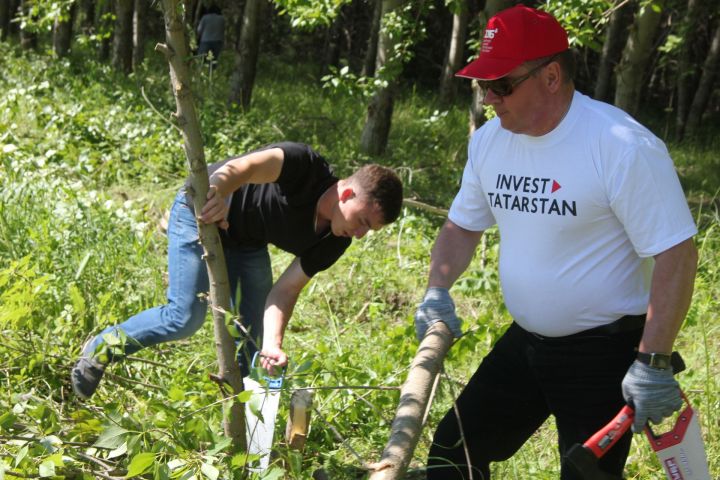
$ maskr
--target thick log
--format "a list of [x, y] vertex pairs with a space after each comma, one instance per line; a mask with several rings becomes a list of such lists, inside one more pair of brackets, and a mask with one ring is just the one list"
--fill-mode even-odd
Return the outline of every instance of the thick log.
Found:
[[[245, 420], [243, 406], [235, 397], [243, 391], [242, 377], [235, 355], [235, 344], [227, 329], [225, 322], [225, 312], [230, 311], [230, 291], [224, 253], [216, 225], [212, 224], [208, 225], [198, 221], [198, 231], [208, 269], [214, 330], [219, 372], [217, 377], [221, 383], [229, 385], [230, 389], [221, 388], [222, 395], [229, 400], [224, 403], [224, 429], [226, 436], [232, 439], [234, 451], [247, 451]], [[179, 0], [163, 0], [166, 35], [166, 44], [158, 44], [155, 49], [165, 55], [169, 64], [172, 89], [176, 102], [177, 110], [173, 116], [182, 133], [185, 152], [190, 171], [191, 191], [195, 212], [200, 212], [205, 203], [209, 185], [203, 142], [190, 84], [190, 71], [187, 63], [190, 58], [182, 20], [179, 14]]]
[[406, 381], [401, 390], [399, 405], [391, 427], [390, 438], [383, 452], [380, 462], [370, 466], [374, 470], [368, 480], [387, 480], [403, 478], [406, 472], [419, 439], [426, 411], [428, 410], [432, 391], [436, 376], [440, 373], [444, 359], [452, 343], [453, 338], [452, 334], [443, 322], [438, 322], [431, 326], [421, 343], [412, 364]]

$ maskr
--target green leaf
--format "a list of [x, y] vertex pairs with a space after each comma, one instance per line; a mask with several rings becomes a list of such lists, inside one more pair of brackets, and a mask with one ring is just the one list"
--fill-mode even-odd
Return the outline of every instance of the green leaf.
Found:
[[128, 467], [126, 478], [131, 478], [142, 474], [152, 467], [155, 461], [155, 454], [150, 452], [142, 452], [133, 457]]
[[250, 390], [244, 390], [244, 391], [239, 394], [238, 394], [237, 398], [239, 402], [244, 403], [248, 402], [252, 397], [253, 392]]
[[285, 473], [283, 469], [274, 466], [269, 469], [265, 473], [261, 478], [264, 480], [278, 480], [284, 477]]
[[103, 431], [96, 441], [93, 446], [104, 448], [115, 449], [121, 446], [126, 440], [122, 437], [126, 434], [129, 433], [128, 430], [116, 425], [112, 425]]
[[40, 464], [39, 469], [39, 477], [50, 477], [55, 476], [55, 463], [51, 460], [45, 460]]
[[206, 477], [211, 480], [215, 480], [219, 477], [219, 473], [220, 473], [218, 469], [212, 465], [207, 463], [203, 463], [201, 466], [201, 471], [205, 477]]
[[1, 415], [0, 416], [0, 430], [9, 430], [9, 428], [13, 426], [17, 418], [12, 412], [8, 411]]

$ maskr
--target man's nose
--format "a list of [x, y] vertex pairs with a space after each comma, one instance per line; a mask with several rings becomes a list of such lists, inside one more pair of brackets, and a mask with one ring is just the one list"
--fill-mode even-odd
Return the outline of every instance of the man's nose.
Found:
[[488, 89], [484, 91], [482, 103], [486, 105], [493, 105], [497, 104], [501, 102], [503, 98], [495, 93], [492, 89]]

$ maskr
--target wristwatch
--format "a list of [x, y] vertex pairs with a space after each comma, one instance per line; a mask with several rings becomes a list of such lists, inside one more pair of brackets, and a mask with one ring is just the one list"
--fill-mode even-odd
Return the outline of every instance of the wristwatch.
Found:
[[671, 355], [662, 353], [652, 353], [638, 352], [637, 356], [637, 360], [653, 368], [665, 370], [671, 368]]

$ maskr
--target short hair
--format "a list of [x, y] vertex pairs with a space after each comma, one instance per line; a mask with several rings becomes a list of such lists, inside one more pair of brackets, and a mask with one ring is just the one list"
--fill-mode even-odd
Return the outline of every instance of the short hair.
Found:
[[399, 217], [401, 211], [403, 198], [403, 189], [402, 182], [394, 171], [389, 168], [375, 164], [369, 164], [360, 168], [347, 179], [350, 183], [357, 185], [367, 197], [379, 207], [382, 213], [384, 226], [393, 222]]
[[568, 49], [561, 52], [551, 55], [535, 59], [525, 62], [527, 68], [531, 69], [551, 60], [557, 61], [561, 69], [563, 77], [563, 83], [568, 83], [573, 81], [576, 71], [576, 64], [574, 51], [572, 49]]

